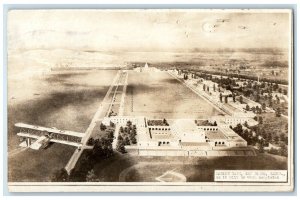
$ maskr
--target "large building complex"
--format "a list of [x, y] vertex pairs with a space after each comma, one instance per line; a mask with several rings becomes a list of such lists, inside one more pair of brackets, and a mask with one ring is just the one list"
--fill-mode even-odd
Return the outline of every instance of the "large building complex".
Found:
[[[231, 123], [228, 116], [221, 116], [207, 120], [179, 119], [174, 119], [166, 120], [168, 124], [162, 124], [163, 120], [158, 119], [152, 120], [145, 117], [117, 116], [108, 117], [103, 120], [104, 125], [109, 125], [111, 121], [118, 126], [126, 126], [127, 121], [130, 121], [137, 126], [137, 146], [127, 146], [127, 148], [137, 150], [138, 155], [143, 156], [222, 156], [231, 155], [229, 156], [256, 155], [253, 151], [247, 148], [247, 142], [232, 130], [228, 127]], [[215, 119], [217, 124], [209, 123]]]

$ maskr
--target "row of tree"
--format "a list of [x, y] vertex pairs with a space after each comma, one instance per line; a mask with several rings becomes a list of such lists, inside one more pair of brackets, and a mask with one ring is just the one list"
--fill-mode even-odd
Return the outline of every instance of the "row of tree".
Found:
[[117, 143], [116, 150], [122, 153], [126, 153], [125, 145], [134, 145], [137, 143], [136, 136], [137, 135], [136, 126], [131, 124], [133, 123], [130, 121], [129, 120], [124, 128], [121, 125], [119, 132], [118, 138], [117, 139]]
[[93, 169], [94, 165], [101, 160], [110, 158], [113, 154], [113, 150], [112, 145], [114, 137], [114, 133], [113, 124], [108, 129], [105, 125], [101, 124], [99, 128], [99, 132], [96, 139], [92, 137], [88, 140], [87, 144], [93, 146], [93, 150], [84, 150], [75, 168], [72, 170], [70, 175], [66, 172], [67, 171], [63, 168], [54, 172], [53, 176], [51, 177], [51, 181], [56, 182], [61, 182], [70, 181], [74, 182], [81, 181], [95, 181], [99, 180], [95, 177]]
[[[200, 69], [190, 69], [186, 70], [181, 70], [186, 73], [191, 72], [199, 76], [199, 75], [204, 74], [208, 76], [217, 75], [222, 76], [226, 76], [231, 78], [246, 79], [247, 79], [255, 81], [258, 79], [257, 76], [247, 75], [230, 73], [226, 72], [216, 71], [212, 71]], [[286, 80], [275, 79], [271, 78], [262, 77], [261, 76], [260, 81], [263, 82], [288, 85], [288, 81]]]
[[260, 152], [264, 152], [264, 148], [267, 147], [270, 143], [274, 144], [279, 145], [280, 149], [280, 150], [273, 149], [271, 150], [270, 148], [271, 153], [284, 156], [287, 156], [287, 151], [288, 137], [284, 134], [283, 133], [279, 135], [270, 133], [270, 132], [266, 133], [264, 130], [257, 127], [248, 127], [251, 129], [243, 129], [242, 125], [241, 124], [237, 124], [237, 126], [233, 128], [231, 127], [236, 133], [244, 139], [246, 140], [248, 145], [258, 146], [258, 148]]

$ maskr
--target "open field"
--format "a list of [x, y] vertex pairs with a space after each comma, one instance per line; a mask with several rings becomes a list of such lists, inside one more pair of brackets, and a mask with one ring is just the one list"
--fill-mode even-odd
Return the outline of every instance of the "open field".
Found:
[[[16, 81], [15, 77], [11, 74], [12, 77], [8, 79], [8, 142], [9, 152], [17, 148], [19, 143], [19, 139], [16, 135], [17, 131], [13, 124], [20, 122], [49, 127], [55, 127], [59, 129], [85, 132], [96, 110], [106, 93], [113, 78], [117, 71], [110, 70], [98, 71], [78, 71], [56, 72], [37, 77], [24, 77], [23, 81]], [[49, 181], [52, 172], [65, 166], [74, 151], [74, 147], [70, 147], [65, 145], [54, 144], [45, 150], [35, 151], [29, 149], [8, 158], [9, 174], [9, 181]]]
[[260, 155], [251, 157], [224, 157], [199, 158], [192, 160], [186, 161], [182, 161], [182, 163], [179, 163], [180, 159], [173, 160], [168, 162], [168, 160], [164, 161], [151, 161], [151, 157], [148, 162], [141, 162], [137, 165], [133, 166], [127, 170], [125, 174], [123, 172], [121, 179], [127, 182], [156, 182], [155, 178], [161, 176], [167, 171], [173, 171], [182, 174], [187, 178], [187, 182], [210, 182], [214, 181], [214, 170], [221, 169], [235, 170], [238, 169], [242, 170], [243, 169], [247, 170], [248, 169], [266, 169], [270, 170], [281, 169], [287, 169], [286, 158], [284, 160], [275, 158], [269, 155], [265, 154]]
[[273, 169], [271, 170], [280, 169], [287, 169], [287, 157], [275, 156], [267, 154], [258, 154], [258, 156], [244, 157], [212, 157], [208, 158], [204, 157], [195, 158], [173, 157], [139, 157], [128, 154], [120, 154], [115, 152], [113, 156], [107, 159], [103, 159], [94, 165], [93, 169], [99, 181], [104, 182], [157, 182], [156, 178], [162, 175], [167, 171], [173, 171], [182, 174], [187, 178], [187, 182], [209, 182], [213, 180], [214, 169]]
[[146, 116], [150, 118], [206, 118], [210, 116], [220, 114], [215, 108], [177, 80], [172, 77], [165, 71], [159, 72], [141, 72], [129, 71], [127, 94], [125, 101], [125, 115], [142, 116]]

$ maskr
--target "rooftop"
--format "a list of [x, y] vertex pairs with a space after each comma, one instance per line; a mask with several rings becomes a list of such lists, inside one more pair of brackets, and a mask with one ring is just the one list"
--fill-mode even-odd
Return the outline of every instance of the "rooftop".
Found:
[[205, 136], [209, 139], [227, 139], [223, 133], [219, 131], [208, 131], [210, 132], [205, 132]]

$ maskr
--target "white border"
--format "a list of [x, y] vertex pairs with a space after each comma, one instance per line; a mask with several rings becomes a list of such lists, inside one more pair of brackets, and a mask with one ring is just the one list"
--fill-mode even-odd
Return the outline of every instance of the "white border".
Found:
[[[269, 4], [271, 5], [276, 2], [278, 4], [298, 4], [298, 1], [294, 0], [276, 0], [278, 1], [270, 0], [251, 0], [253, 1], [245, 0], [240, 1], [236, 0], [228, 0], [225, 2], [221, 0], [217, 0], [203, 1], [201, 2], [193, 0], [188, 2], [193, 4], [198, 3], [221, 4], [254, 4], [252, 3], [259, 4]], [[155, 3], [156, 4], [166, 4], [170, 3], [175, 4], [186, 4], [188, 1], [180, 0], [174, 0], [170, 2], [166, 0], [152, 0], [151, 2], [143, 0], [127, 1], [117, 0], [119, 1], [113, 0], [105, 0], [100, 2], [95, 0], [87, 0], [83, 1], [73, 0], [71, 3], [98, 4], [96, 3], [109, 4], [122, 4], [126, 3], [143, 4]], [[64, 4], [69, 3], [69, 1], [63, 0], [50, 0], [42, 1], [34, 0], [30, 0], [25, 3], [41, 4], [41, 3], [45, 4], [49, 4], [53, 3], [58, 4]], [[24, 4], [24, 1], [20, 0], [4, 0], [1, 4], [13, 4], [17, 3]], [[1, 101], [0, 99], [1, 106], [0, 110], [3, 114], [3, 97], [1, 94]], [[1, 91], [3, 95], [3, 76], [1, 76]], [[1, 21], [3, 24], [3, 6], [1, 12]], [[0, 158], [2, 170], [3, 172], [3, 157]], [[283, 199], [280, 195], [276, 197], [271, 197], [274, 199]], [[3, 32], [1, 32], [1, 41], [3, 45]], [[297, 74], [295, 74], [296, 80], [299, 74], [299, 70], [297, 70]], [[3, 62], [3, 47], [1, 53], [1, 57]], [[83, 199], [79, 195], [78, 197], [74, 197], [74, 199]], [[228, 197], [221, 197], [227, 199], [235, 199], [232, 197]], [[243, 199], [251, 198], [252, 199], [257, 197], [243, 197]], [[297, 24], [299, 24], [299, 14], [297, 17]], [[0, 122], [1, 128], [3, 127], [3, 121]], [[3, 186], [1, 181], [1, 192], [4, 187]], [[0, 73], [3, 74], [3, 68], [1, 68]], [[4, 144], [3, 140], [1, 140], [2, 148]], [[300, 89], [296, 88], [298, 94], [299, 90]], [[297, 137], [297, 142], [299, 141], [299, 137]], [[26, 197], [22, 197], [22, 199], [27, 199]], [[176, 197], [172, 197], [172, 199], [176, 199]], [[297, 109], [295, 112], [298, 112], [298, 107]], [[298, 118], [296, 123], [298, 125]], [[28, 198], [32, 200], [32, 197]], [[298, 44], [298, 40], [297, 42], [296, 46]], [[283, 198], [288, 198], [287, 196]], [[299, 50], [296, 56], [297, 57]], [[6, 155], [3, 151], [4, 155]], [[153, 198], [155, 197], [151, 197], [151, 199]], [[182, 199], [181, 197], [178, 198]], [[88, 197], [91, 198], [93, 197]]]

